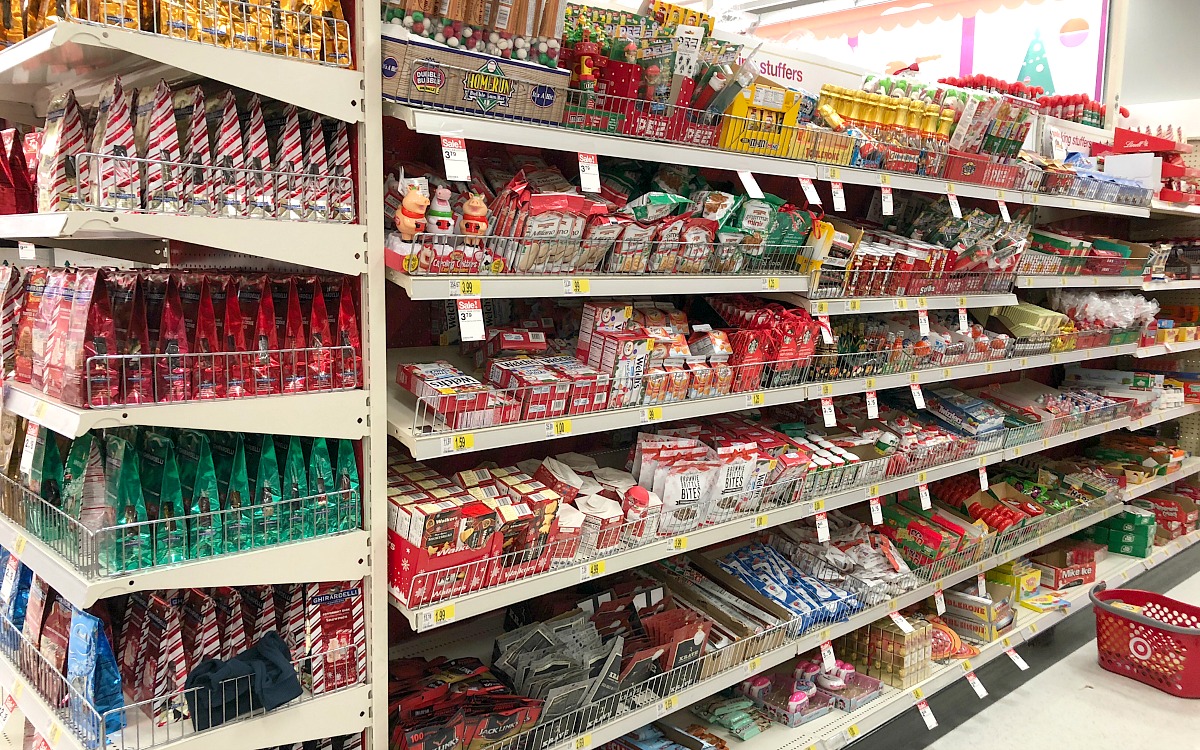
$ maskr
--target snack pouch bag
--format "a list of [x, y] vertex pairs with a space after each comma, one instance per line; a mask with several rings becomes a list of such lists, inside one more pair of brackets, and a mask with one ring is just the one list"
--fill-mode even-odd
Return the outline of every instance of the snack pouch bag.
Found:
[[169, 286], [172, 280], [172, 274], [167, 272], [152, 271], [141, 274], [141, 287], [145, 309], [145, 314], [148, 336], [153, 347], [159, 342], [163, 318], [163, 312], [166, 302]]
[[313, 12], [323, 17], [324, 21], [324, 28], [321, 37], [323, 41], [322, 50], [322, 58], [325, 63], [342, 67], [348, 67], [351, 63], [351, 51], [347, 25], [340, 2], [336, 0], [317, 0], [313, 4]]
[[269, 546], [287, 540], [284, 515], [285, 511], [280, 501], [283, 497], [280, 484], [280, 473], [273, 438], [269, 435], [264, 435], [252, 439], [255, 450], [247, 452], [247, 464], [254, 479], [253, 490], [253, 547]]
[[338, 349], [335, 354], [335, 365], [333, 375], [334, 388], [339, 389], [361, 388], [363, 383], [361, 339], [358, 324], [357, 308], [352, 283], [349, 277], [343, 277], [338, 306], [337, 328], [338, 334]]
[[51, 357], [51, 348], [55, 342], [54, 335], [58, 313], [62, 301], [67, 273], [66, 269], [54, 268], [49, 271], [33, 325], [32, 352], [32, 372], [30, 384], [34, 389], [44, 392], [50, 392], [48, 368]]
[[304, 515], [303, 530], [306, 537], [325, 535], [339, 530], [340, 500], [334, 478], [334, 468], [330, 458], [327, 439], [317, 436], [313, 441], [309, 457], [307, 483], [311, 498], [305, 502], [302, 511]]
[[246, 166], [249, 171], [246, 176], [247, 186], [247, 209], [250, 216], [258, 218], [275, 218], [276, 212], [275, 184], [272, 172], [272, 163], [270, 149], [260, 100], [257, 93], [250, 98], [247, 109], [249, 117], [246, 134], [245, 152]]
[[190, 349], [195, 354], [191, 358], [194, 381], [192, 391], [199, 401], [225, 398], [227, 384], [226, 379], [228, 358], [221, 356], [222, 348], [216, 325], [216, 316], [211, 292], [212, 284], [209, 279], [204, 279], [195, 316], [195, 328]]
[[337, 530], [359, 529], [361, 525], [360, 478], [354, 442], [347, 439], [338, 439], [336, 471], [337, 472], [339, 497], [338, 496]]
[[183, 212], [194, 215], [211, 215], [214, 211], [214, 181], [204, 93], [199, 85], [176, 93], [174, 101], [177, 125], [181, 134], [186, 131], [183, 152], [183, 161], [193, 166], [184, 170], [181, 191]]
[[48, 282], [49, 270], [41, 267], [34, 267], [29, 269], [25, 282], [24, 303], [19, 315], [16, 333], [16, 347], [14, 355], [14, 371], [16, 379], [20, 382], [32, 384], [35, 354], [34, 344], [35, 332], [41, 304], [44, 298], [46, 286]]
[[174, 38], [197, 41], [199, 37], [199, 24], [198, 4], [193, 1], [185, 0], [163, 0], [157, 3], [158, 33]]
[[117, 353], [116, 331], [104, 280], [99, 269], [82, 269], [77, 272], [64, 353], [62, 400], [74, 406], [110, 406], [120, 401], [120, 361], [109, 357]]
[[[75, 725], [84, 728], [85, 735], [97, 729], [95, 721], [96, 712], [105, 717], [103, 731], [105, 735], [123, 729], [124, 712], [115, 710], [124, 706], [121, 678], [112, 649], [100, 619], [83, 610], [72, 610], [66, 668], [67, 681], [74, 689], [68, 695], [68, 711]], [[104, 737], [84, 736], [85, 743], [103, 744]]]
[[93, 155], [87, 169], [87, 183], [83, 183], [81, 174], [81, 185], [88, 184], [90, 206], [105, 209], [131, 210], [141, 208], [140, 184], [141, 180], [137, 162], [129, 160], [137, 156], [130, 96], [123, 88], [120, 76], [115, 76], [105, 86], [99, 98], [97, 119], [93, 128], [90, 151]]
[[[284, 462], [281, 466], [281, 481], [282, 501], [281, 506], [284, 510], [283, 526], [280, 533], [280, 540], [298, 540], [312, 536], [312, 520], [315, 507], [315, 499], [309, 494], [308, 473], [305, 463], [303, 447], [300, 438], [292, 435], [288, 441]], [[326, 452], [326, 464], [328, 457]]]
[[51, 100], [47, 109], [46, 126], [38, 156], [37, 175], [38, 213], [77, 210], [80, 202], [76, 155], [83, 153], [87, 143], [84, 120], [73, 92], [69, 90]]
[[251, 494], [247, 471], [247, 465], [242, 433], [213, 432], [211, 442], [212, 454], [217, 480], [217, 488], [220, 505], [226, 512], [222, 514], [225, 545], [225, 552], [231, 552], [249, 549], [253, 542], [252, 522], [253, 516]]
[[76, 439], [71, 445], [65, 465], [63, 476], [63, 509], [67, 515], [78, 520], [85, 528], [96, 531], [114, 526], [116, 522], [115, 509], [108, 505], [106, 497], [105, 466], [102, 448], [102, 439], [91, 431]]
[[308, 390], [308, 363], [305, 349], [307, 344], [305, 335], [303, 315], [298, 294], [298, 281], [293, 277], [287, 281], [286, 312], [284, 324], [284, 339], [282, 345], [283, 350], [280, 354], [284, 393], [301, 393]]
[[[40, 692], [51, 705], [62, 705], [65, 701], [65, 686], [61, 678], [66, 665], [69, 640], [72, 607], [65, 599], [55, 596], [49, 606], [43, 626], [39, 649], [45, 662], [49, 663], [49, 670], [44, 666], [38, 670], [40, 679], [35, 681]], [[49, 673], [52, 668], [54, 674]]]
[[40, 428], [35, 439], [28, 488], [44, 502], [37, 504], [27, 503], [26, 520], [29, 529], [40, 538], [49, 542], [59, 539], [64, 531], [65, 525], [57, 512], [63, 509], [63, 481], [64, 471], [56, 433], [46, 428]]
[[172, 440], [162, 433], [151, 432], [146, 434], [143, 442], [140, 470], [147, 513], [151, 520], [157, 520], [153, 525], [154, 565], [163, 565], [181, 562], [195, 557], [189, 548], [179, 469]]
[[155, 360], [155, 380], [157, 391], [157, 401], [161, 403], [176, 403], [193, 399], [193, 366], [196, 358], [189, 356], [189, 342], [179, 294], [179, 285], [173, 278], [167, 285], [167, 290], [162, 309], [162, 319]]
[[144, 167], [142, 188], [147, 210], [156, 212], [179, 213], [183, 206], [181, 191], [183, 177], [180, 165], [182, 161], [179, 133], [175, 115], [173, 97], [170, 87], [163, 79], [154, 88], [139, 90], [136, 114], [135, 137], [137, 152], [142, 158], [150, 160]]
[[276, 186], [279, 218], [290, 220], [301, 220], [305, 218], [305, 156], [298, 112], [294, 106], [289, 104], [284, 109], [284, 122], [277, 151], [278, 170], [281, 174], [279, 178], [284, 184]]
[[219, 212], [221, 216], [234, 217], [247, 215], [247, 181], [243, 149], [244, 141], [238, 114], [235, 96], [233, 90], [227, 90], [221, 102], [222, 113], [218, 128], [214, 152], [215, 178], [215, 194], [219, 203]]
[[177, 436], [178, 458], [183, 504], [188, 516], [189, 549], [193, 551], [196, 559], [219, 555], [226, 551], [226, 541], [221, 530], [224, 514], [219, 512], [221, 508], [219, 487], [209, 439], [204, 433], [191, 430], [181, 430]]
[[41, 635], [45, 617], [53, 600], [54, 594], [50, 589], [48, 583], [37, 575], [32, 575], [30, 583], [24, 621], [21, 629], [22, 639], [19, 657], [21, 670], [27, 675], [38, 675], [39, 660], [36, 654], [40, 646]]
[[365, 626], [361, 582], [328, 582], [308, 584], [308, 641], [311, 645], [312, 663], [312, 694], [317, 695], [361, 682], [365, 676]]

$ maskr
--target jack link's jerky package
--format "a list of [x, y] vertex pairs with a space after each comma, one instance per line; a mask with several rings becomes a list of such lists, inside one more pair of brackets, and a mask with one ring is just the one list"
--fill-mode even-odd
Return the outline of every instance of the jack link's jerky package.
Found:
[[205, 117], [206, 105], [203, 90], [199, 85], [175, 94], [175, 114], [180, 133], [187, 132], [183, 142], [183, 161], [194, 166], [184, 171], [181, 193], [184, 213], [196, 215], [210, 215], [215, 213], [212, 162], [207, 122]]
[[247, 169], [251, 171], [247, 175], [247, 204], [249, 216], [259, 218], [275, 218], [276, 211], [274, 178], [271, 173], [272, 162], [268, 138], [259, 97], [256, 93], [251, 98], [248, 105], [249, 120], [246, 135], [245, 156]]
[[39, 151], [37, 173], [38, 213], [75, 210], [79, 207], [78, 182], [76, 155], [84, 152], [87, 142], [84, 120], [72, 90], [51, 99], [48, 107], [45, 131]]
[[130, 96], [124, 89], [119, 76], [115, 76], [102, 90], [98, 105], [97, 119], [93, 129], [90, 153], [97, 155], [90, 157], [87, 172], [89, 194], [88, 199], [90, 207], [128, 210], [141, 208], [141, 180], [137, 162], [129, 160], [137, 156]]
[[219, 211], [222, 216], [234, 217], [247, 215], [247, 205], [246, 201], [247, 187], [243, 149], [244, 143], [234, 94], [232, 90], [227, 90], [221, 104], [222, 109], [218, 129], [214, 154], [216, 190]]
[[182, 210], [183, 202], [181, 192], [183, 176], [180, 165], [183, 160], [172, 92], [165, 80], [161, 80], [153, 89], [143, 89], [138, 92], [135, 131], [138, 153], [143, 158], [151, 161], [145, 165], [143, 187], [147, 211], [177, 213]]
[[311, 524], [305, 522], [311, 520], [313, 509], [310, 504], [311, 500], [308, 483], [308, 475], [304, 459], [304, 453], [299, 436], [290, 436], [284, 461], [281, 465], [281, 477], [282, 501], [279, 506], [285, 510], [280, 540], [297, 540], [309, 537]]
[[88, 432], [76, 439], [71, 445], [64, 469], [63, 486], [63, 509], [67, 515], [79, 521], [85, 528], [96, 531], [114, 526], [116, 522], [115, 509], [109, 506], [106, 499], [105, 467], [102, 449], [102, 440], [96, 433]]
[[338, 486], [338, 503], [337, 530], [359, 529], [361, 520], [360, 483], [356, 453], [353, 441], [341, 438], [337, 443], [337, 462], [336, 466]]
[[253, 547], [269, 546], [287, 540], [284, 516], [286, 509], [281, 502], [280, 472], [272, 435], [249, 435], [251, 450], [247, 450], [247, 466], [254, 478], [253, 491]]
[[154, 564], [161, 565], [182, 562], [195, 556], [189, 553], [188, 538], [179, 472], [173, 442], [166, 435], [155, 432], [145, 434], [142, 450], [141, 475], [148, 516], [158, 521], [153, 526]]
[[279, 147], [277, 151], [277, 170], [283, 174], [279, 179], [283, 184], [276, 184], [277, 208], [280, 219], [299, 220], [305, 218], [305, 194], [306, 178], [304, 174], [306, 161], [304, 152], [298, 112], [294, 106], [289, 104], [284, 108], [284, 125], [279, 138]]
[[177, 436], [178, 459], [184, 507], [188, 515], [189, 547], [197, 558], [219, 555], [226, 551], [226, 543], [222, 531], [224, 516], [220, 511], [219, 492], [214, 463], [208, 437], [202, 432], [182, 429]]
[[104, 717], [104, 735], [117, 731], [123, 727], [124, 712], [118, 711], [124, 704], [121, 678], [112, 649], [99, 618], [80, 610], [73, 610], [71, 617], [66, 677], [74, 689], [68, 696], [68, 711], [75, 725], [84, 728], [85, 740], [90, 743], [103, 744], [103, 738], [86, 736], [96, 729], [94, 716], [98, 713]]
[[344, 582], [314, 583], [308, 585], [308, 637], [312, 659], [312, 694], [321, 694], [360, 682], [365, 678], [365, 625], [361, 582]]
[[211, 441], [221, 507], [227, 511], [223, 515], [225, 551], [229, 552], [250, 549], [253, 543], [253, 512], [250, 507], [253, 503], [248, 477], [242, 433], [213, 432]]
[[118, 526], [114, 539], [104, 541], [101, 551], [101, 568], [107, 574], [144, 568], [152, 564], [152, 542], [140, 475], [140, 459], [134, 446], [125, 438], [110, 432], [106, 436], [106, 501], [115, 513]]

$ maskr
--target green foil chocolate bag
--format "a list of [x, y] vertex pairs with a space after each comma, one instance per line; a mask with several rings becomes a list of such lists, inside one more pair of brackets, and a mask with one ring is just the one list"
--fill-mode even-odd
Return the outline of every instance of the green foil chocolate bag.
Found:
[[226, 551], [226, 541], [222, 536], [223, 515], [219, 499], [218, 483], [209, 439], [204, 433], [190, 430], [182, 430], [177, 437], [178, 460], [184, 507], [188, 516], [189, 547], [197, 559], [218, 555]]
[[287, 539], [284, 515], [281, 503], [280, 473], [273, 439], [271, 435], [252, 435], [249, 440], [246, 455], [250, 476], [254, 477], [252, 501], [253, 547], [261, 547], [276, 544]]
[[114, 510], [117, 526], [113, 538], [102, 543], [101, 567], [105, 574], [141, 569], [152, 564], [152, 541], [140, 476], [140, 459], [131, 442], [110, 431], [106, 436], [106, 502]]
[[334, 478], [334, 468], [331, 462], [326, 439], [318, 437], [313, 440], [308, 467], [308, 489], [312, 496], [306, 501], [302, 510], [304, 514], [304, 522], [303, 526], [306, 536], [321, 536], [337, 531], [340, 505]]
[[218, 494], [221, 506], [226, 511], [223, 516], [224, 550], [228, 552], [250, 549], [253, 541], [252, 529], [251, 492], [248, 478], [246, 457], [242, 433], [214, 432], [211, 436], [211, 447], [217, 479]]
[[165, 565], [184, 561], [190, 558], [180, 477], [174, 445], [170, 438], [160, 433], [152, 432], [145, 434], [141, 459], [141, 475], [148, 516], [158, 521], [153, 524], [153, 560], [155, 565]]
[[348, 530], [361, 528], [361, 493], [357, 459], [353, 441], [341, 438], [337, 443], [337, 461], [336, 468], [338, 485], [336, 530]]
[[33, 461], [30, 467], [29, 489], [42, 499], [42, 503], [32, 504], [27, 501], [27, 526], [42, 539], [52, 541], [61, 537], [66, 525], [60, 512], [63, 504], [63, 466], [56, 433], [43, 427], [38, 430], [33, 452]]
[[[298, 437], [293, 436], [289, 439], [284, 462], [281, 466], [282, 505], [285, 510], [284, 527], [281, 533], [281, 540], [296, 540], [311, 537], [312, 517], [315, 501], [309, 494], [308, 476], [302, 443]], [[325, 460], [328, 465], [327, 451]], [[323, 443], [323, 439], [318, 440]]]
[[105, 465], [100, 437], [90, 432], [77, 438], [71, 445], [64, 468], [63, 487], [63, 508], [67, 515], [78, 520], [85, 528], [95, 531], [112, 527], [116, 520], [116, 513], [108, 504], [106, 498]]

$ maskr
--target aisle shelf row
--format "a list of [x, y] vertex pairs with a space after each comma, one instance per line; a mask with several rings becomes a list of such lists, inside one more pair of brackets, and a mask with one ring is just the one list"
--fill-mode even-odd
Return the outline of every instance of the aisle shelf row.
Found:
[[[846, 620], [806, 634], [779, 647], [695, 682], [685, 689], [640, 707], [631, 709], [610, 720], [583, 733], [551, 745], [545, 750], [573, 750], [597, 747], [626, 733], [650, 723], [679, 708], [684, 708], [721, 690], [738, 684], [752, 675], [768, 670], [816, 648], [823, 642], [837, 638], [885, 617], [892, 612], [924, 600], [940, 590], [962, 581], [1121, 512], [1122, 504], [1115, 502], [1090, 515], [956, 572], [907, 592], [881, 604], [864, 609]], [[425, 641], [391, 650], [393, 657], [417, 654], [446, 656], [450, 658], [469, 655], [484, 659], [490, 658], [493, 640], [503, 633], [503, 617], [487, 617], [444, 635], [436, 634]], [[520, 735], [500, 744], [502, 750], [519, 747]]]
[[415, 300], [440, 300], [459, 296], [464, 283], [474, 285], [475, 296], [486, 298], [547, 298], [576, 296], [613, 297], [646, 296], [667, 294], [754, 293], [774, 290], [804, 294], [809, 290], [809, 276], [801, 274], [674, 274], [660, 275], [584, 274], [496, 275], [474, 276], [448, 275], [415, 276], [389, 268], [386, 273], [388, 279], [405, 290], [409, 298]]
[[[390, 598], [392, 605], [402, 613], [415, 631], [423, 632], [575, 585], [589, 578], [589, 566], [603, 560], [603, 575], [611, 575], [678, 554], [680, 549], [699, 549], [746, 534], [810, 517], [819, 511], [832, 511], [865, 502], [869, 499], [917, 487], [1025, 455], [1072, 443], [1126, 426], [1129, 419], [1122, 418], [1013, 447], [989, 452], [831, 494], [819, 493], [798, 503], [740, 516], [728, 521], [696, 529], [675, 537], [667, 537], [644, 546], [577, 559], [572, 565], [417, 607], [408, 607], [394, 597]], [[1200, 471], [1200, 457], [1185, 464], [1189, 474], [1174, 472], [1170, 481]]]
[[1152, 215], [1167, 215], [1200, 218], [1200, 205], [1192, 204], [1175, 203], [1154, 199], [1151, 204], [1151, 211]]
[[362, 439], [368, 432], [368, 395], [363, 389], [213, 400], [195, 400], [179, 403], [135, 405], [125, 407], [81, 408], [68, 405], [35, 389], [31, 385], [10, 380], [4, 382], [3, 403], [5, 409], [69, 438], [77, 437], [91, 430], [135, 426], [234, 431], [252, 433], [267, 431], [276, 434], [352, 439]]
[[[403, 444], [415, 459], [424, 460], [449, 454], [485, 450], [517, 444], [538, 442], [564, 436], [605, 432], [661, 421], [665, 422], [731, 412], [754, 407], [782, 405], [827, 396], [836, 396], [985, 375], [1004, 373], [1137, 352], [1137, 344], [1126, 344], [920, 370], [912, 372], [772, 388], [701, 399], [692, 399], [649, 407], [644, 406], [605, 410], [544, 421], [527, 421], [467, 431], [424, 431], [418, 426], [416, 398], [393, 381], [398, 364], [445, 360], [458, 364], [468, 372], [475, 368], [462, 360], [456, 347], [421, 347], [389, 350], [388, 371], [393, 380], [388, 386], [388, 432]], [[567, 429], [556, 428], [556, 423], [564, 423]]]
[[360, 732], [371, 725], [370, 685], [357, 685], [319, 696], [306, 693], [295, 701], [272, 711], [238, 719], [202, 732], [196, 732], [180, 727], [178, 736], [172, 736], [152, 717], [141, 714], [139, 722], [111, 735], [103, 748], [89, 747], [71, 727], [69, 709], [56, 710], [37, 690], [34, 682], [6, 657], [0, 654], [0, 688], [13, 697], [16, 705], [53, 750], [227, 750], [232, 747], [244, 748], [273, 747], [275, 743], [290, 744]]
[[1191, 457], [1184, 460], [1180, 468], [1174, 472], [1161, 476], [1157, 476], [1150, 480], [1139, 484], [1128, 485], [1122, 492], [1124, 498], [1127, 502], [1155, 491], [1173, 483], [1194, 475], [1200, 472], [1200, 457]]
[[[0, 215], [0, 238], [28, 242], [39, 246], [67, 248], [115, 258], [147, 263], [164, 263], [168, 261], [165, 239], [200, 246], [189, 253], [204, 260], [207, 248], [273, 261], [282, 266], [303, 266], [331, 272], [357, 275], [367, 272], [366, 231], [362, 225], [331, 222], [296, 222], [280, 220], [151, 213], [83, 210], [72, 212]], [[0, 52], [0, 59], [9, 52]]]
[[1200, 404], [1186, 404], [1182, 406], [1166, 409], [1155, 409], [1145, 416], [1132, 419], [1127, 429], [1135, 430], [1195, 414], [1200, 412]]
[[944, 310], [960, 308], [983, 308], [1013, 305], [1017, 304], [1016, 294], [1010, 293], [982, 294], [977, 293], [899, 297], [813, 299], [795, 294], [768, 292], [760, 295], [801, 307], [813, 315], [834, 315], [884, 313], [921, 310]]
[[670, 163], [788, 177], [800, 177], [868, 186], [888, 186], [897, 189], [943, 195], [952, 190], [957, 196], [1111, 214], [1146, 217], [1151, 213], [1148, 208], [977, 185], [883, 171], [840, 166], [702, 148], [551, 126], [433, 110], [385, 102], [384, 114], [403, 121], [411, 130], [423, 134], [456, 136], [471, 140], [512, 145], [535, 144], [542, 148], [626, 158], [657, 163]]
[[71, 88], [84, 100], [96, 94], [106, 80], [119, 73], [127, 90], [153, 86], [162, 78], [173, 84], [197, 77], [208, 78], [344, 121], [357, 122], [364, 119], [362, 72], [286, 57], [241, 50], [107, 25], [60, 20], [52, 26], [0, 52], [0, 85], [3, 101], [10, 104], [4, 116], [28, 124], [40, 125], [52, 94]]
[[[925, 698], [948, 687], [971, 671], [1005, 654], [1007, 650], [1022, 644], [1071, 615], [1087, 607], [1091, 584], [1063, 592], [1071, 607], [1040, 613], [1017, 607], [1018, 618], [1013, 631], [980, 647], [980, 654], [965, 661], [954, 660], [936, 667], [929, 678], [909, 688], [902, 689], [885, 686], [883, 695], [851, 713], [835, 710], [824, 716], [794, 729], [775, 724], [768, 730], [746, 741], [732, 740], [740, 750], [837, 750], [853, 740], [879, 728], [908, 710], [915, 710], [915, 691], [919, 691]], [[1200, 530], [1181, 537], [1158, 549], [1147, 558], [1128, 557], [1112, 553], [1097, 565], [1096, 585], [1102, 582], [1113, 588], [1122, 586], [1135, 576], [1160, 564], [1200, 541]], [[681, 728], [697, 722], [696, 718], [685, 708], [663, 719], [668, 723]], [[723, 730], [714, 727], [713, 732], [728, 739], [732, 737]]]
[[1142, 276], [1123, 276], [1055, 275], [1017, 275], [1015, 285], [1017, 289], [1038, 288], [1089, 287], [1116, 288], [1147, 288], [1151, 282], [1145, 282]]
[[1146, 291], [1162, 291], [1183, 290], [1200, 289], [1200, 279], [1175, 279], [1171, 280], [1149, 281], [1142, 284], [1142, 289]]
[[1145, 358], [1161, 356], [1169, 354], [1176, 354], [1194, 350], [1200, 349], [1200, 340], [1183, 342], [1175, 342], [1139, 347], [1134, 354], [1137, 358]]

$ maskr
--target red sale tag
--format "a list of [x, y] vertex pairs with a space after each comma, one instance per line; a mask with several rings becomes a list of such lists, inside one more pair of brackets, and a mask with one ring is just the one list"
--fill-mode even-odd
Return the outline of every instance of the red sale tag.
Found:
[[869, 501], [872, 525], [878, 526], [883, 524], [883, 519], [881, 505], [881, 499], [878, 497], [871, 497]]
[[832, 181], [831, 185], [834, 207], [834, 211], [839, 212], [845, 212], [846, 208], [845, 195], [843, 183], [839, 181]]
[[469, 182], [471, 178], [465, 139], [459, 137], [441, 136], [441, 146], [445, 165], [446, 179], [450, 181], [465, 181]]
[[579, 152], [578, 158], [581, 188], [584, 192], [596, 194], [601, 192], [600, 179], [600, 175], [597, 156], [594, 154]]

